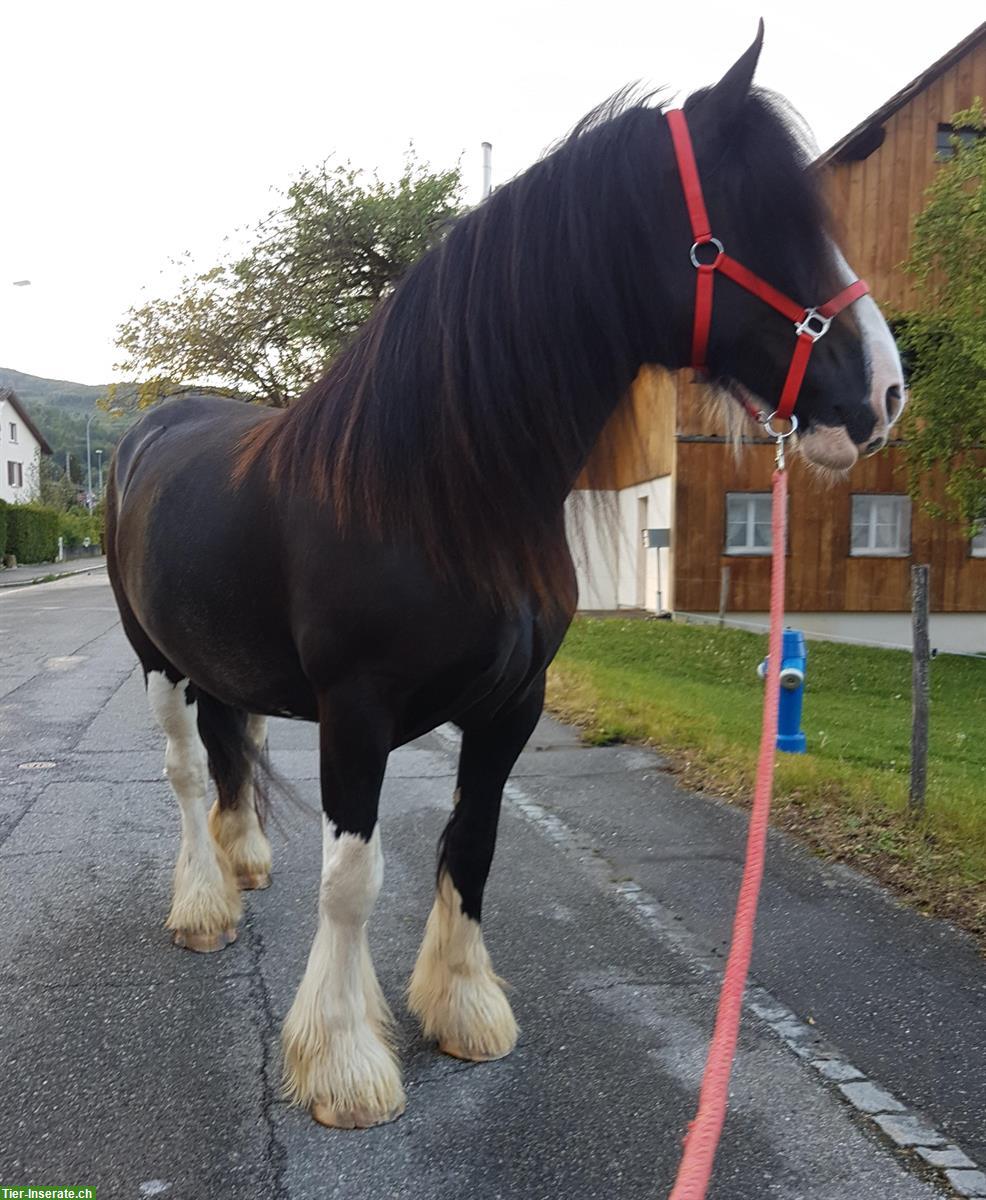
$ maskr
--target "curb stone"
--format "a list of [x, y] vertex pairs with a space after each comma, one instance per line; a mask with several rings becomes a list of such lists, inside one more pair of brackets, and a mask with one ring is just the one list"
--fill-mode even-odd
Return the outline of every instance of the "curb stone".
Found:
[[[105, 563], [100, 563], [95, 565], [71, 571], [59, 572], [44, 572], [33, 578], [4, 583], [0, 573], [0, 589], [13, 589], [34, 586], [40, 586], [46, 583], [52, 583], [90, 573], [94, 571], [107, 569]], [[47, 577], [54, 574], [54, 578]]]

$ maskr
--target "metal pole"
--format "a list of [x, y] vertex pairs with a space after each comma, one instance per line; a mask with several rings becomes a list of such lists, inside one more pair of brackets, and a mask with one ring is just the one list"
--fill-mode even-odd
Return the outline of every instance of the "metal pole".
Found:
[[92, 419], [94, 419], [95, 413], [91, 413], [86, 422], [86, 443], [87, 465], [87, 483], [86, 506], [91, 512], [93, 506], [92, 499], [91, 449], [90, 436], [90, 427]]
[[484, 141], [482, 144], [482, 199], [486, 199], [490, 194], [492, 190], [492, 144]]
[[912, 592], [913, 656], [912, 661], [912, 724], [909, 810], [912, 816], [919, 817], [924, 816], [926, 799], [929, 710], [929, 669], [930, 653], [928, 624], [929, 620], [929, 566], [916, 565], [911, 568]]
[[724, 626], [729, 597], [731, 568], [728, 564], [721, 567], [721, 577], [719, 607], [718, 622], [719, 628]]
[[95, 451], [97, 457], [98, 471], [98, 493], [100, 497], [102, 497], [103, 491], [102, 456], [103, 452], [100, 448]]

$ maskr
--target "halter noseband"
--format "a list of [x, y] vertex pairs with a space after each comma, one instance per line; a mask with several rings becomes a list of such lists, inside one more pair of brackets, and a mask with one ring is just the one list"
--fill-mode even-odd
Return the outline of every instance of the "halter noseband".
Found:
[[[722, 242], [712, 235], [693, 148], [684, 112], [677, 109], [667, 111], [666, 116], [673, 143], [694, 240], [689, 256], [697, 272], [694, 326], [692, 348], [692, 366], [697, 370], [704, 370], [711, 323], [715, 271], [719, 272], [793, 321], [797, 339], [779, 403], [765, 424], [775, 417], [791, 419], [814, 344], [827, 332], [832, 321], [840, 312], [869, 291], [867, 283], [859, 278], [827, 302], [816, 307], [804, 308], [726, 254]], [[702, 246], [710, 246], [715, 256], [707, 263], [698, 257]]]

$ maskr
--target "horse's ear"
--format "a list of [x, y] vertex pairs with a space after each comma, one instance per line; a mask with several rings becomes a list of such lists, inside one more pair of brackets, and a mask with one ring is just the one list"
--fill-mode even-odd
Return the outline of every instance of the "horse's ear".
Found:
[[764, 23], [761, 17], [758, 27], [757, 35], [749, 48], [726, 73], [718, 83], [708, 90], [707, 99], [713, 104], [721, 119], [727, 120], [740, 112], [751, 87], [753, 78], [763, 45]]

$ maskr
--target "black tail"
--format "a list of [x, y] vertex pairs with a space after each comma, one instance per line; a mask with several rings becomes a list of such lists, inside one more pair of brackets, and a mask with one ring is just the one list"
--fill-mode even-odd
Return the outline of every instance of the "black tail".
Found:
[[256, 808], [262, 827], [266, 822], [270, 801], [270, 786], [272, 778], [266, 747], [258, 747], [248, 735], [247, 728], [248, 713], [223, 703], [196, 687], [199, 733], [206, 748], [210, 773], [216, 784], [220, 809], [236, 809], [245, 785], [252, 777]]

